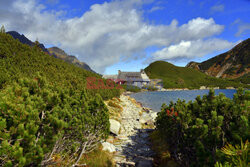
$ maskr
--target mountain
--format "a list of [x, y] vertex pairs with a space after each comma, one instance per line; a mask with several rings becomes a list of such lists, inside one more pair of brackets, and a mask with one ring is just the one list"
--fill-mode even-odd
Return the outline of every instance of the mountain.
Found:
[[241, 77], [245, 78], [244, 77], [245, 74], [247, 77], [250, 70], [250, 38], [247, 38], [249, 39], [243, 41], [227, 52], [224, 53], [219, 55], [200, 63], [194, 62], [192, 62], [188, 63], [186, 67], [195, 69], [202, 72], [207, 74], [208, 75], [213, 76], [219, 78], [229, 78], [233, 79]]
[[[67, 55], [62, 49], [55, 47], [53, 47], [48, 49], [47, 50], [43, 44], [39, 44], [39, 47], [45, 52], [52, 55], [56, 58], [62, 59], [63, 60], [67, 62], [75, 65], [79, 67], [89, 71], [94, 72], [86, 63], [82, 62], [79, 61], [75, 56]], [[30, 46], [34, 46], [35, 44], [35, 42], [33, 42], [26, 37], [22, 34], [22, 35], [15, 31], [10, 31], [6, 33], [10, 35], [15, 39], [18, 39], [21, 43], [26, 44]]]
[[85, 69], [89, 71], [94, 72], [86, 63], [82, 62], [79, 61], [76, 57], [72, 55], [68, 55], [65, 51], [57, 47], [50, 47], [52, 48], [48, 48], [49, 53], [55, 57], [56, 58], [62, 59], [63, 60], [67, 62], [75, 65], [81, 68]]
[[200, 88], [200, 86], [213, 87], [217, 87], [224, 88], [230, 86], [239, 87], [237, 86], [242, 86], [246, 87], [247, 86], [239, 83], [240, 82], [232, 81], [225, 79], [217, 78], [209, 76], [201, 72], [191, 68], [183, 67], [178, 67], [170, 63], [163, 61], [157, 61], [152, 63], [147, 67], [145, 68], [145, 72], [146, 72], [150, 79], [162, 79], [163, 81], [163, 87], [166, 88], [188, 88], [192, 89], [196, 88]]
[[[22, 34], [22, 35], [15, 31], [10, 31], [6, 33], [9, 34], [15, 39], [18, 39], [21, 43], [26, 44], [30, 46], [34, 46], [36, 44], [30, 40]], [[39, 46], [44, 52], [49, 53], [48, 51], [43, 44], [39, 44]]]

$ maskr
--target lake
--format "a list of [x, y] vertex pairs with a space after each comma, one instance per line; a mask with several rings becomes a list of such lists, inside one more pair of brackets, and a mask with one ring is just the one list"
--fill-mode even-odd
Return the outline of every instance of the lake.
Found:
[[[171, 100], [172, 101], [175, 102], [179, 99], [183, 99], [187, 102], [191, 100], [194, 100], [199, 94], [202, 98], [203, 95], [208, 94], [209, 90], [185, 90], [181, 91], [173, 91], [153, 92], [142, 92], [131, 94], [130, 97], [135, 98], [138, 102], [142, 103], [143, 106], [153, 109], [153, 111], [159, 112], [163, 103], [169, 104]], [[236, 91], [235, 89], [217, 89], [216, 88], [215, 93], [217, 95], [220, 93], [226, 94], [224, 95], [229, 98], [233, 98], [233, 94], [237, 92]]]

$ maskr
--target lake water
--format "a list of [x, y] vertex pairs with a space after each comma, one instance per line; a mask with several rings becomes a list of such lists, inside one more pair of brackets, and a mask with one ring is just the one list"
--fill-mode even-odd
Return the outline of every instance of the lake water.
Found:
[[[130, 97], [131, 97], [135, 98], [138, 102], [142, 103], [143, 106], [151, 108], [154, 111], [159, 112], [163, 103], [169, 104], [171, 100], [172, 101], [174, 102], [177, 101], [179, 99], [184, 99], [187, 103], [187, 101], [194, 100], [199, 94], [202, 98], [203, 95], [208, 94], [209, 90], [185, 90], [181, 91], [174, 91], [154, 92], [143, 92], [131, 94]], [[217, 96], [220, 93], [222, 93], [226, 95], [226, 97], [231, 98], [233, 98], [233, 94], [236, 93], [236, 90], [232, 89], [218, 89], [214, 91]]]

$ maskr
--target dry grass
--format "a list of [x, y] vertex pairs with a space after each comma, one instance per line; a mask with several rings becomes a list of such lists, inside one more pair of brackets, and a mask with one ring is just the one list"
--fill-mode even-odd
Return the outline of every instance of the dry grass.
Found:
[[138, 107], [142, 107], [140, 103], [137, 102], [134, 98], [128, 97], [128, 98], [132, 103]]
[[102, 147], [100, 146], [99, 148], [95, 150], [88, 154], [84, 155], [83, 156], [80, 162], [80, 164], [84, 164], [84, 162], [87, 166], [88, 167], [114, 167], [115, 165], [113, 161], [112, 160], [112, 154], [105, 151], [102, 151]]
[[[82, 165], [82, 166], [89, 167], [114, 167], [115, 165], [112, 159], [113, 159], [113, 154], [106, 151], [103, 151], [102, 148], [101, 143], [98, 148], [95, 150], [89, 153], [83, 155], [79, 163], [77, 163]], [[56, 154], [58, 155], [54, 155], [53, 158], [55, 163], [54, 165], [50, 165], [47, 167], [67, 167], [69, 166], [67, 158], [63, 160], [62, 160], [60, 155]], [[83, 165], [84, 163], [86, 165]]]
[[120, 109], [122, 111], [123, 108], [117, 103], [116, 104], [115, 100], [110, 101], [112, 100], [110, 100], [108, 103], [108, 106]]
[[110, 118], [114, 119], [118, 121], [119, 121], [120, 115], [123, 110], [123, 108], [120, 103], [121, 103], [121, 100], [118, 98], [113, 98], [113, 99], [106, 101], [105, 102], [106, 106], [108, 107], [109, 113]]
[[140, 124], [142, 125], [142, 129], [155, 129], [155, 125], [152, 123], [148, 123], [150, 124]]

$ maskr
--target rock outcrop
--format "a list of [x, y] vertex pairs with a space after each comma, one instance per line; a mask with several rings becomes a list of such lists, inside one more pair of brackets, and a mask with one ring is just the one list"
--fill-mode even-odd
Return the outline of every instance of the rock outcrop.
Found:
[[186, 65], [186, 67], [195, 69], [202, 72], [207, 74], [208, 75], [213, 76], [219, 78], [231, 78], [233, 79], [241, 77], [248, 74], [250, 71], [250, 38], [246, 39], [248, 40], [243, 41], [227, 52], [224, 53], [219, 55], [200, 63], [195, 62], [191, 62]]
[[55, 57], [56, 58], [60, 59], [64, 61], [75, 65], [86, 70], [96, 73], [89, 67], [89, 65], [83, 62], [79, 61], [76, 57], [72, 55], [68, 55], [65, 51], [57, 47], [50, 47], [52, 48], [48, 48], [49, 53]]

